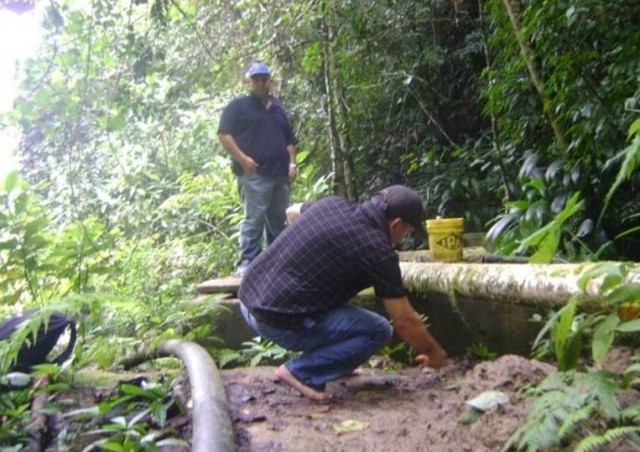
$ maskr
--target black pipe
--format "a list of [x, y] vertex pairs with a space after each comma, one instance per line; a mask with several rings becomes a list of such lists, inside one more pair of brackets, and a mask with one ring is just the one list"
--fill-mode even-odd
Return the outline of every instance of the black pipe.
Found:
[[[528, 264], [531, 257], [515, 256], [510, 256], [488, 255], [483, 255], [481, 262], [490, 264], [495, 263], [505, 263]], [[567, 263], [559, 259], [554, 259], [549, 263]]]
[[193, 403], [193, 419], [192, 451], [197, 452], [231, 452], [235, 451], [234, 436], [228, 404], [222, 379], [212, 357], [200, 346], [192, 342], [173, 339], [163, 342], [159, 347], [157, 353], [160, 356], [174, 355], [180, 358], [186, 365], [191, 388], [191, 395]]

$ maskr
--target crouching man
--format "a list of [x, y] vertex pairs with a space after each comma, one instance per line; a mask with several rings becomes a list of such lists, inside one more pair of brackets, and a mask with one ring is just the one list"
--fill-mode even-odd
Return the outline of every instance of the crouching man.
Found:
[[[398, 255], [393, 248], [415, 230], [424, 231], [424, 216], [421, 198], [412, 190], [400, 184], [384, 188], [370, 200], [360, 204], [333, 196], [302, 207], [302, 214], [255, 260], [242, 281], [238, 296], [245, 321], [260, 335], [287, 349], [302, 352], [300, 356], [285, 363], [275, 371], [279, 379], [310, 399], [323, 400], [333, 396], [324, 390], [326, 383], [349, 374], [390, 341], [394, 331], [420, 354], [428, 355], [427, 365], [437, 369], [447, 365], [446, 353], [429, 333], [408, 300], [402, 281]], [[368, 310], [347, 304], [358, 292], [372, 285], [391, 320]]]

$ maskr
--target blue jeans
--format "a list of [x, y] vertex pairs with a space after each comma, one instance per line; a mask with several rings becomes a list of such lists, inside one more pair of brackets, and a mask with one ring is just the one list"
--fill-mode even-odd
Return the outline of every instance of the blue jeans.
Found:
[[286, 210], [289, 204], [290, 187], [288, 176], [273, 176], [261, 175], [256, 172], [239, 176], [238, 181], [244, 209], [244, 217], [240, 224], [240, 240], [241, 256], [239, 262], [246, 260], [250, 262], [258, 256], [262, 249], [262, 241], [264, 235], [267, 245], [272, 243], [275, 239], [285, 228]]
[[391, 324], [383, 316], [362, 308], [349, 305], [343, 305], [318, 318], [305, 318], [303, 330], [287, 330], [273, 327], [257, 321], [241, 303], [242, 315], [253, 330], [261, 336], [276, 343], [285, 349], [303, 352], [300, 356], [286, 362], [285, 365], [292, 375], [307, 386], [320, 391], [324, 390], [326, 383], [349, 374], [390, 341], [393, 331]]

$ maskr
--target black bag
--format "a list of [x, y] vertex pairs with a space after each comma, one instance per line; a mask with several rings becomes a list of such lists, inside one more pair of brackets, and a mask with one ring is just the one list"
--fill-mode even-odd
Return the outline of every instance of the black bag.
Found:
[[[15, 363], [9, 369], [10, 372], [20, 372], [29, 373], [34, 365], [48, 363], [47, 356], [55, 346], [61, 335], [65, 332], [67, 328], [70, 328], [70, 337], [67, 349], [49, 363], [60, 364], [67, 360], [73, 351], [77, 337], [77, 332], [75, 320], [57, 312], [53, 312], [46, 327], [44, 323], [40, 326], [36, 339], [30, 343], [27, 340], [21, 347]], [[28, 312], [24, 314], [12, 317], [0, 325], [0, 340], [4, 340], [8, 339], [21, 323], [33, 316], [35, 312]]]

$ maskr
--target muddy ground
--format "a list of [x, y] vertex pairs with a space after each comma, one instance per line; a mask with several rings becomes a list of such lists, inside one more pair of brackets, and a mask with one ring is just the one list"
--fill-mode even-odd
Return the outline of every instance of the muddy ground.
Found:
[[[330, 384], [327, 388], [337, 396], [330, 403], [317, 403], [301, 397], [290, 388], [276, 381], [273, 367], [246, 368], [222, 371], [236, 436], [236, 443], [240, 452], [293, 451], [439, 451], [498, 451], [525, 418], [530, 402], [519, 390], [529, 385], [535, 385], [556, 369], [551, 365], [513, 355], [505, 355], [493, 361], [481, 362], [467, 357], [453, 359], [447, 368], [437, 371], [426, 368], [405, 368], [393, 371], [365, 368], [362, 375], [343, 379]], [[474, 423], [461, 422], [471, 407], [465, 402], [488, 390], [503, 392], [508, 398], [507, 402], [482, 414]]]
[[[513, 432], [523, 425], [532, 402], [524, 390], [539, 383], [557, 369], [552, 365], [516, 355], [504, 355], [492, 361], [480, 361], [469, 356], [452, 358], [449, 366], [439, 371], [424, 368], [403, 366], [386, 358], [374, 357], [360, 375], [339, 380], [328, 385], [327, 389], [335, 394], [333, 401], [321, 403], [302, 398], [297, 392], [277, 381], [274, 375], [275, 367], [240, 368], [221, 371], [233, 424], [238, 452], [300, 451], [305, 452], [335, 451], [464, 452], [500, 451]], [[131, 384], [142, 376], [136, 373], [105, 373], [105, 384], [99, 384], [100, 372], [87, 373], [83, 379], [92, 382], [78, 385], [76, 393], [61, 398], [76, 399], [75, 408], [90, 408], [107, 398], [119, 394], [118, 386], [113, 386], [113, 379]], [[54, 438], [62, 432], [73, 433], [74, 445], [58, 449], [53, 442], [47, 450], [81, 451], [103, 436], [88, 433], [96, 429], [96, 424], [86, 425], [87, 419], [64, 417], [57, 408], [57, 414], [48, 420], [47, 425], [53, 429], [48, 437]], [[193, 432], [189, 410], [170, 409], [164, 431], [189, 443]], [[498, 392], [503, 396], [500, 404], [482, 412], [472, 421], [468, 401], [488, 391]], [[634, 354], [633, 349], [621, 348], [609, 353], [603, 366], [607, 370], [620, 374], [629, 365]], [[182, 401], [183, 407], [192, 405], [188, 376], [177, 371], [176, 375], [164, 375], [173, 381], [173, 395]], [[638, 450], [616, 440], [596, 452], [613, 450], [623, 452]], [[640, 390], [628, 390], [626, 406], [636, 402], [640, 397]], [[177, 446], [158, 449], [167, 452], [183, 452], [191, 448]], [[155, 382], [159, 375], [143, 375]], [[568, 446], [561, 450], [574, 450]], [[118, 414], [110, 413], [109, 418]]]

